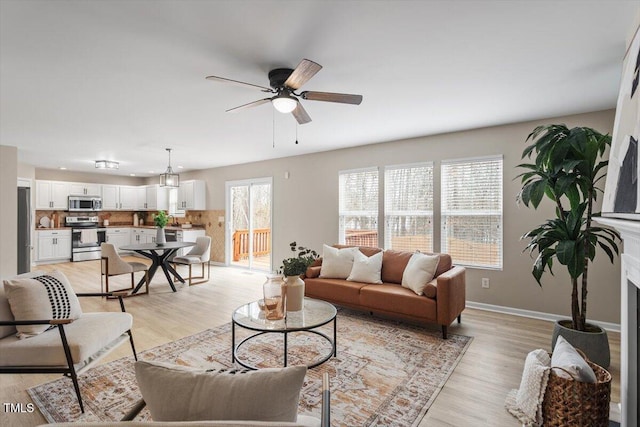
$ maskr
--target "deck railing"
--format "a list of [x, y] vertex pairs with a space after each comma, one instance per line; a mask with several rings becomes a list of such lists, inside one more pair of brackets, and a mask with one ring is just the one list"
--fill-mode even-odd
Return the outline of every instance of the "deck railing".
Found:
[[377, 230], [345, 230], [345, 244], [352, 246], [359, 246], [378, 247], [378, 234]]
[[[241, 229], [234, 232], [232, 237], [233, 243], [233, 261], [236, 262], [249, 257], [249, 229]], [[264, 228], [262, 229], [253, 229], [253, 257], [270, 254], [271, 250], [271, 228]]]

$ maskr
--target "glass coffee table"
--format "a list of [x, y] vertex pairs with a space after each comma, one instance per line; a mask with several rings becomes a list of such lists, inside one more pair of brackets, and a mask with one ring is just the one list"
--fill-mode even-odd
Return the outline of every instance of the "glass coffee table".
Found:
[[[288, 313], [284, 320], [267, 320], [264, 312], [257, 301], [240, 306], [232, 314], [232, 363], [236, 362], [245, 368], [254, 370], [259, 369], [238, 358], [238, 351], [243, 345], [260, 336], [276, 333], [284, 335], [283, 366], [287, 367], [288, 345], [288, 333], [299, 332], [314, 334], [320, 336], [330, 344], [331, 350], [328, 354], [322, 356], [320, 360], [313, 361], [307, 365], [308, 369], [318, 366], [337, 354], [336, 338], [337, 334], [336, 321], [337, 311], [333, 305], [324, 301], [309, 298], [305, 298], [303, 310]], [[236, 345], [236, 326], [249, 330], [258, 332], [245, 338]], [[325, 325], [333, 321], [333, 337], [315, 329]]]

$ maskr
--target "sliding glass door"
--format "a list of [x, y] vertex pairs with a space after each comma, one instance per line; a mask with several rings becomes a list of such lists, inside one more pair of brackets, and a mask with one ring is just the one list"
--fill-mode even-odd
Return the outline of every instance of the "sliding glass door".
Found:
[[254, 270], [271, 271], [271, 230], [272, 178], [262, 178], [249, 180], [227, 182], [226, 187], [227, 213], [228, 221], [226, 241], [227, 245], [226, 251], [227, 263], [229, 265], [247, 268]]

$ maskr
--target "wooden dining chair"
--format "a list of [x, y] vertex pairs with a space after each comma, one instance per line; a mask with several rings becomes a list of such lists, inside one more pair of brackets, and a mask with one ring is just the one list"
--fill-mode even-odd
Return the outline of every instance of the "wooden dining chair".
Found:
[[[145, 292], [139, 292], [134, 295], [148, 294], [149, 290], [149, 282], [148, 267], [146, 264], [138, 262], [127, 262], [120, 257], [114, 245], [109, 243], [101, 243], [101, 249], [102, 253], [101, 260], [101, 292], [103, 289], [103, 277], [105, 285], [104, 292], [116, 292], [134, 289], [134, 273], [143, 271], [145, 275]], [[131, 287], [112, 291], [109, 290], [109, 277], [124, 274], [131, 274]]]

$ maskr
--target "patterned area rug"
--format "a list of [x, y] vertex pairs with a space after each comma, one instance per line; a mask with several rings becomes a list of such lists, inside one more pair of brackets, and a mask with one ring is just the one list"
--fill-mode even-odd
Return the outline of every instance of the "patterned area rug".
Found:
[[[345, 310], [338, 310], [338, 355], [317, 368], [308, 371], [301, 394], [300, 413], [319, 416], [321, 397], [321, 379], [323, 372], [329, 372], [331, 380], [331, 416], [333, 425], [350, 426], [414, 426], [419, 423], [465, 352], [472, 339], [466, 336], [450, 334], [447, 340], [442, 340], [439, 328], [428, 329], [387, 320], [382, 320]], [[136, 383], [132, 357], [126, 357], [89, 370], [79, 378], [86, 412], [80, 412], [70, 379], [62, 378], [27, 390], [48, 422], [77, 421], [118, 421], [141, 396]], [[231, 325], [227, 324], [139, 353], [139, 359], [161, 361], [190, 366], [204, 366], [217, 369], [231, 366]], [[258, 366], [282, 366], [282, 334], [268, 334], [252, 340], [242, 347], [239, 356], [248, 363]], [[316, 335], [298, 333], [289, 336], [289, 366], [301, 360], [306, 364], [329, 353], [331, 349], [328, 343]], [[319, 329], [331, 337], [333, 330], [331, 324]], [[151, 419], [145, 409], [136, 419]], [[236, 328], [237, 339], [248, 335]]]

